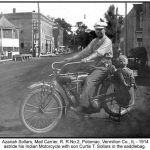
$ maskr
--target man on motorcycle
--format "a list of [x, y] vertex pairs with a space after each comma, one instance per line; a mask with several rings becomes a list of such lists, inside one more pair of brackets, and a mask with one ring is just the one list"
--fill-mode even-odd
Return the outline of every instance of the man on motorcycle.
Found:
[[108, 68], [111, 64], [111, 59], [113, 56], [112, 46], [112, 42], [105, 34], [105, 27], [108, 25], [104, 22], [96, 22], [94, 26], [97, 37], [91, 41], [87, 47], [77, 54], [69, 58], [66, 58], [65, 61], [68, 62], [73, 61], [77, 59], [81, 59], [81, 61], [86, 63], [87, 62], [91, 60], [95, 60], [94, 61], [95, 70], [94, 68], [87, 78], [85, 83], [83, 89], [81, 96], [80, 102], [80, 106], [74, 109], [79, 112], [86, 112], [91, 113], [94, 111], [98, 111], [92, 107], [91, 103], [90, 98], [93, 97], [96, 89], [96, 86], [107, 76], [107, 72]]

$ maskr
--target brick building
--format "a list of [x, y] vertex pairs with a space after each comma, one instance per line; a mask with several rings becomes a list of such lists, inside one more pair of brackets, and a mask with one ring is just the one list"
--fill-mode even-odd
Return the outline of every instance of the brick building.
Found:
[[146, 49], [148, 53], [148, 57], [150, 61], [150, 2], [146, 2], [144, 3], [143, 4], [143, 10], [142, 14], [143, 20], [143, 26], [142, 24], [143, 28], [143, 36], [142, 34], [143, 41], [143, 45]]
[[[126, 55], [130, 55], [129, 54], [130, 49], [137, 47], [145, 47], [148, 53], [148, 57], [150, 60], [150, 25], [149, 27], [150, 21], [150, 3], [148, 2], [143, 2], [145, 3], [138, 4], [134, 4], [132, 9], [131, 10], [127, 15], [127, 18], [124, 19], [127, 20], [127, 30], [125, 27], [126, 23], [122, 29], [120, 44], [122, 50], [125, 51], [126, 51]], [[127, 42], [125, 45], [125, 41]]]
[[[13, 13], [7, 14], [5, 14], [5, 17], [12, 23], [20, 28], [20, 32], [19, 33], [20, 37], [19, 39], [20, 53], [23, 54], [27, 54], [31, 52], [31, 49], [37, 57], [38, 52], [39, 34], [38, 29], [39, 25], [38, 20], [38, 13], [34, 12], [25, 12], [17, 13], [15, 9], [13, 9]], [[40, 38], [40, 47], [41, 53], [52, 53], [52, 52], [54, 48], [54, 44], [53, 29], [54, 22], [49, 18], [41, 14], [40, 15]]]

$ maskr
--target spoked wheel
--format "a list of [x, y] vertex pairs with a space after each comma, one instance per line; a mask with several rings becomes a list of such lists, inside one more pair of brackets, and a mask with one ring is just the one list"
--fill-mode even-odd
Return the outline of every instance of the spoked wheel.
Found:
[[21, 106], [20, 113], [23, 124], [32, 132], [37, 133], [42, 133], [47, 132], [51, 130], [57, 125], [61, 118], [63, 114], [63, 104], [60, 97], [58, 93], [52, 92], [54, 93], [50, 93], [48, 90], [42, 91], [41, 87], [40, 89], [33, 90], [22, 103]]
[[[117, 90], [114, 84], [112, 83], [110, 83], [110, 84], [106, 90], [106, 95], [107, 95], [103, 105], [105, 110], [110, 116], [115, 117], [120, 117], [124, 115], [130, 111], [131, 111], [135, 102], [134, 92], [134, 88], [131, 87], [130, 91], [129, 92], [131, 96], [131, 99], [128, 105], [124, 106], [119, 103], [116, 96], [116, 90]], [[124, 95], [123, 94], [122, 96], [120, 92], [120, 98], [121, 97], [123, 98]]]

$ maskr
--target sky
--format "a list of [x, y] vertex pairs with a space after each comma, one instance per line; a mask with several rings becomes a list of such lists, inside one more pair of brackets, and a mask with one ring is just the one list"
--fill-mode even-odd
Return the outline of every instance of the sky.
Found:
[[[89, 29], [93, 29], [93, 26], [95, 22], [99, 21], [100, 17], [104, 19], [104, 13], [107, 12], [108, 9], [110, 5], [114, 4], [117, 9], [118, 6], [118, 13], [121, 15], [125, 15], [125, 3], [121, 2], [111, 3], [106, 2], [108, 3], [101, 2], [93, 3], [94, 2], [89, 3], [85, 2], [81, 3], [80, 1], [75, 3], [71, 2], [66, 3], [58, 2], [54, 3], [46, 1], [44, 2], [40, 1], [40, 11], [43, 15], [47, 16], [48, 15], [55, 18], [64, 18], [66, 22], [72, 25], [73, 26], [75, 26], [76, 22], [82, 21], [83, 22], [87, 25]], [[2, 14], [8, 13], [12, 13], [14, 7], [15, 9], [16, 7], [16, 12], [30, 12], [34, 11], [38, 12], [37, 3], [35, 2], [29, 2], [27, 1], [22, 3], [16, 2], [18, 3], [14, 2], [1, 3], [0, 1], [0, 13], [4, 13]], [[133, 5], [131, 2], [127, 4], [127, 12], [128, 12], [132, 9]], [[85, 15], [85, 19], [84, 17]]]

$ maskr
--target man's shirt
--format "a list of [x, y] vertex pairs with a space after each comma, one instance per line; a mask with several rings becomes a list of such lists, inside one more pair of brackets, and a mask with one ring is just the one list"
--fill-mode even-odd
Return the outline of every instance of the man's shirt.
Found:
[[99, 57], [95, 58], [95, 65], [98, 66], [102, 63], [104, 63], [109, 59], [113, 57], [112, 43], [110, 39], [105, 35], [102, 39], [97, 38], [93, 39], [85, 49], [81, 51], [78, 55], [79, 58], [85, 58], [91, 55], [91, 54], [96, 52], [98, 56]]

